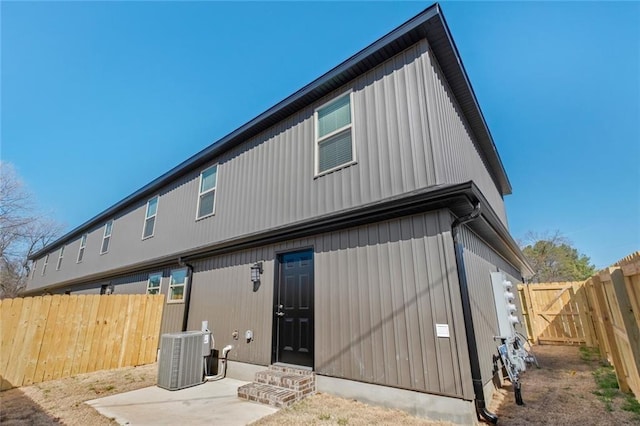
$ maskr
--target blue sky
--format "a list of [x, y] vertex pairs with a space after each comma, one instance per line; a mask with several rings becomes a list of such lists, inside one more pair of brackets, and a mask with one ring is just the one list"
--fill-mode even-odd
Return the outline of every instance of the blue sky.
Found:
[[[275, 3], [163, 2], [105, 2], [25, 3], [1, 2], [1, 159], [13, 163], [45, 211], [72, 229], [275, 104], [429, 6], [426, 2]], [[640, 3], [510, 3], [448, 2], [441, 6], [514, 189], [506, 199], [511, 233], [518, 238], [529, 232], [561, 231], [600, 268], [640, 248]]]

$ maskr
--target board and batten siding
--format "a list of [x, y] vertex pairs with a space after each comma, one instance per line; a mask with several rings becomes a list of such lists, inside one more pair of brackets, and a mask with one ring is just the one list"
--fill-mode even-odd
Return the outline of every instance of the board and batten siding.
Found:
[[[195, 268], [188, 329], [199, 329], [202, 320], [208, 320], [218, 348], [233, 344], [230, 359], [262, 365], [270, 365], [272, 352], [273, 299], [278, 253], [312, 248], [314, 253], [315, 370], [318, 374], [414, 390], [473, 399], [473, 394], [453, 245], [450, 232], [451, 215], [447, 210], [425, 213], [219, 256], [193, 263]], [[250, 277], [250, 265], [262, 260], [264, 269], [259, 290], [254, 292]], [[449, 324], [451, 338], [436, 337], [436, 324]], [[244, 339], [245, 330], [253, 330], [254, 340], [248, 344]], [[232, 340], [233, 330], [239, 330], [240, 340]]]
[[[459, 238], [464, 247], [464, 262], [471, 302], [472, 313], [481, 369], [482, 381], [484, 385], [493, 378], [493, 356], [497, 354], [497, 348], [500, 343], [493, 338], [499, 334], [497, 316], [491, 281], [491, 272], [503, 271], [514, 285], [515, 305], [520, 306], [516, 289], [521, 280], [519, 271], [499, 255], [487, 244], [467, 227], [463, 225], [460, 229]], [[522, 325], [522, 313], [518, 312]]]
[[[336, 91], [225, 153], [200, 169], [190, 171], [158, 192], [159, 197], [154, 236], [141, 240], [147, 199], [143, 199], [115, 214], [109, 252], [100, 255], [104, 223], [89, 230], [83, 262], [75, 264], [81, 238], [67, 244], [62, 268], [58, 271], [53, 268], [59, 249], [53, 250], [46, 276], [35, 273], [29, 289], [43, 287], [146, 262], [150, 260], [176, 255], [190, 249], [207, 246], [222, 241], [358, 206], [437, 184], [476, 180], [495, 210], [503, 216], [503, 201], [492, 183], [451, 99], [429, 52], [428, 42], [422, 40]], [[354, 116], [353, 129], [357, 164], [315, 178], [314, 109], [346, 91], [352, 91]], [[196, 221], [199, 173], [211, 164], [218, 164], [215, 215]], [[465, 161], [455, 160], [460, 155]]]

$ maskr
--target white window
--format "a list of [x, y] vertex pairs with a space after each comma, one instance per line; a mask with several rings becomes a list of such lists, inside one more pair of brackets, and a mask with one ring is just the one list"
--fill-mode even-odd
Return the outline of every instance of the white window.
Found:
[[184, 302], [184, 292], [187, 285], [188, 285], [187, 271], [186, 267], [181, 269], [176, 269], [171, 271], [170, 283], [169, 287], [168, 298], [168, 302]]
[[37, 260], [34, 260], [32, 263], [31, 276], [32, 280], [35, 275], [35, 273], [37, 266]]
[[355, 162], [355, 149], [352, 124], [353, 120], [353, 111], [351, 107], [351, 100], [352, 96], [350, 92], [319, 107], [314, 114], [316, 149], [316, 175], [332, 171]]
[[44, 259], [44, 261], [41, 275], [45, 276], [46, 269], [48, 264], [49, 254], [47, 254]]
[[84, 234], [81, 238], [80, 246], [77, 259], [77, 263], [83, 262], [82, 261], [86, 245], [87, 239], [87, 234]]
[[161, 291], [161, 286], [162, 278], [163, 274], [161, 272], [157, 273], [153, 273], [149, 274], [147, 286], [147, 294], [159, 294]]
[[104, 254], [108, 252], [111, 235], [112, 234], [113, 220], [110, 220], [105, 224], [102, 244], [100, 254]]
[[62, 263], [64, 255], [65, 246], [63, 245], [60, 250], [60, 251], [57, 263], [56, 270], [60, 270], [61, 268]]
[[201, 172], [200, 177], [199, 195], [198, 202], [197, 215], [196, 220], [214, 214], [215, 208], [215, 196], [217, 181], [217, 165], [215, 165]]
[[142, 240], [153, 236], [158, 205], [158, 196], [155, 196], [147, 202], [145, 218], [143, 229]]

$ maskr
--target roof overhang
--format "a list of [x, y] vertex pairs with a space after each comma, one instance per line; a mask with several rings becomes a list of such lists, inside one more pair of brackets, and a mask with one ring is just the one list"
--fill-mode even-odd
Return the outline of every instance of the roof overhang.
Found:
[[240, 127], [191, 157], [122, 200], [69, 232], [57, 240], [31, 255], [30, 259], [38, 258], [64, 242], [77, 238], [92, 228], [103, 223], [121, 210], [152, 195], [164, 186], [192, 170], [209, 162], [228, 150], [255, 136], [359, 76], [423, 39], [427, 40], [468, 122], [480, 150], [488, 164], [491, 175], [503, 195], [511, 194], [511, 186], [453, 39], [439, 5], [436, 3], [334, 68]]

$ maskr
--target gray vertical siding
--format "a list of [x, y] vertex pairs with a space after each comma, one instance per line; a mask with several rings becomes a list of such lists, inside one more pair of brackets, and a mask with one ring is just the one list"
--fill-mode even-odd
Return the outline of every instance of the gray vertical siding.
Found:
[[[159, 198], [154, 237], [141, 240], [147, 197], [115, 215], [109, 252], [99, 255], [104, 225], [89, 230], [84, 260], [76, 264], [80, 239], [68, 243], [62, 269], [56, 272], [57, 249], [52, 252], [46, 277], [37, 272], [29, 285], [30, 289], [78, 279], [174, 254], [213, 243], [342, 210], [441, 183], [475, 180], [497, 212], [504, 217], [502, 201], [484, 166], [445, 83], [434, 59], [430, 56], [428, 43], [424, 39], [336, 91], [220, 156], [214, 161], [181, 177], [158, 192]], [[314, 176], [315, 149], [313, 113], [315, 108], [349, 89], [353, 91], [354, 131], [357, 164], [319, 177]], [[200, 171], [214, 163], [219, 164], [215, 215], [195, 221], [198, 195], [198, 179]]]
[[[160, 331], [161, 334], [178, 332], [182, 331], [183, 318], [185, 305], [182, 303], [166, 303], [164, 307]], [[197, 327], [196, 330], [200, 330], [200, 327]]]
[[502, 196], [498, 189], [489, 172], [487, 163], [480, 153], [469, 126], [445, 78], [435, 57], [430, 53], [423, 56], [425, 62], [427, 91], [428, 113], [431, 135], [433, 142], [432, 148], [435, 156], [435, 166], [438, 183], [464, 182], [472, 180], [477, 184], [500, 219], [507, 225], [506, 213]]
[[[472, 312], [480, 360], [483, 384], [487, 382], [493, 377], [493, 355], [497, 354], [498, 343], [492, 338], [498, 334], [498, 327], [496, 310], [491, 281], [491, 272], [504, 271], [515, 286], [520, 283], [519, 272], [516, 268], [501, 257], [490, 247], [468, 228], [463, 226], [460, 230], [460, 238], [464, 248], [464, 260], [472, 306]], [[516, 297], [516, 306], [520, 306], [516, 290], [512, 291]]]
[[[260, 365], [268, 365], [271, 361], [271, 344], [272, 332], [274, 276], [274, 246], [242, 251], [194, 262], [195, 271], [192, 282], [188, 330], [200, 330], [202, 320], [207, 320], [214, 335], [216, 349], [220, 349], [229, 344], [233, 346], [230, 358]], [[258, 261], [263, 261], [263, 271], [260, 288], [255, 293], [250, 278], [250, 266]], [[248, 344], [243, 337], [246, 330], [253, 330], [254, 340]], [[232, 338], [233, 331], [237, 329], [241, 336], [236, 341]]]
[[[189, 329], [199, 329], [202, 320], [208, 320], [210, 329], [214, 331], [217, 348], [232, 343], [231, 359], [265, 365], [271, 362], [274, 279], [277, 252], [313, 247], [315, 274], [315, 369], [317, 373], [354, 380], [469, 398], [473, 396], [468, 369], [468, 360], [453, 247], [450, 235], [450, 216], [448, 212], [433, 212], [403, 218], [216, 257], [198, 262], [193, 282]], [[257, 261], [264, 261], [261, 289], [254, 293], [250, 279], [250, 265]], [[450, 324], [451, 338], [435, 337], [435, 323]], [[246, 329], [254, 330], [254, 341], [248, 344], [243, 338]], [[235, 329], [239, 331], [240, 339], [236, 341], [230, 337]]]
[[67, 288], [61, 288], [54, 291], [56, 293], [63, 293], [67, 290], [71, 290], [73, 294], [100, 294], [101, 286], [105, 284], [113, 284], [114, 294], [142, 294], [146, 292], [148, 274], [143, 272], [142, 273], [138, 273], [119, 276], [101, 280], [93, 281]]

